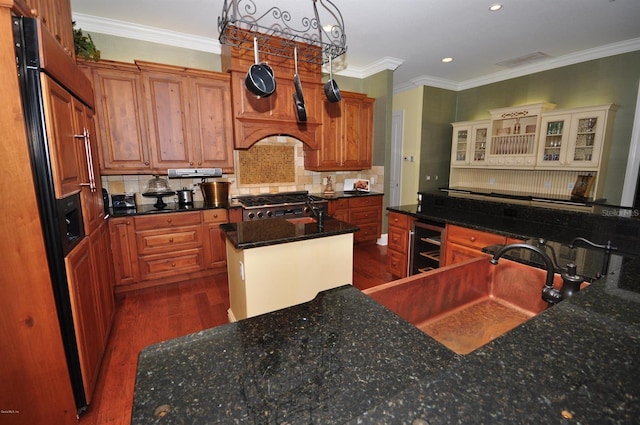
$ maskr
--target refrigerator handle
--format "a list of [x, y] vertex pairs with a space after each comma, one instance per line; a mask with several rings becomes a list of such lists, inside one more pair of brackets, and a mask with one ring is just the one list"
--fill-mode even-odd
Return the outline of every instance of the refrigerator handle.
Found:
[[80, 186], [88, 186], [92, 192], [96, 192], [95, 175], [93, 167], [91, 147], [90, 140], [90, 134], [86, 127], [83, 131], [83, 134], [74, 135], [75, 138], [82, 138], [84, 143], [84, 149], [86, 161], [87, 161], [88, 183], [80, 183]]

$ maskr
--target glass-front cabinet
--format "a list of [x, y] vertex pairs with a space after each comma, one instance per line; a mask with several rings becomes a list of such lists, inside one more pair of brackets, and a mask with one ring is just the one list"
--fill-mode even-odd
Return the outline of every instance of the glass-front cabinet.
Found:
[[546, 103], [540, 103], [513, 108], [503, 108], [490, 111], [492, 117], [491, 126], [490, 149], [488, 153], [487, 164], [492, 166], [507, 167], [532, 167], [536, 164], [537, 144], [537, 136], [542, 112], [552, 109], [555, 105]]
[[601, 106], [568, 110], [543, 114], [542, 121], [542, 130], [540, 134], [539, 148], [536, 168], [570, 167], [588, 170], [598, 168], [602, 159], [605, 136], [611, 131], [612, 115], [615, 111], [614, 105], [603, 105]]
[[476, 165], [483, 165], [486, 161], [486, 157], [490, 121], [485, 121], [461, 122], [452, 123], [453, 128], [452, 145], [452, 154], [451, 163], [453, 166]]

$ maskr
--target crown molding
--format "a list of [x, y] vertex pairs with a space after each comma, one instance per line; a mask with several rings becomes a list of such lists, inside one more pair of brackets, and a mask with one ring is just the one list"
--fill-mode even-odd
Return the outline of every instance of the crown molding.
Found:
[[73, 19], [82, 30], [86, 32], [95, 32], [115, 36], [140, 40], [194, 50], [202, 51], [217, 54], [221, 54], [221, 49], [220, 44], [217, 39], [192, 35], [163, 29], [116, 20], [77, 13], [73, 13]]
[[[544, 71], [588, 61], [630, 52], [640, 50], [640, 38], [636, 38], [599, 47], [521, 67], [505, 70], [478, 78], [459, 82], [434, 77], [426, 75], [415, 78], [408, 82], [394, 86], [394, 94], [423, 85], [457, 91], [464, 90]], [[73, 19], [85, 32], [93, 32], [163, 44], [187, 49], [203, 51], [216, 54], [221, 54], [221, 47], [219, 41], [213, 38], [197, 36], [116, 20], [78, 13], [73, 13]], [[342, 76], [363, 79], [385, 70], [395, 71], [405, 60], [389, 57], [385, 57], [364, 67], [349, 67], [333, 73]]]

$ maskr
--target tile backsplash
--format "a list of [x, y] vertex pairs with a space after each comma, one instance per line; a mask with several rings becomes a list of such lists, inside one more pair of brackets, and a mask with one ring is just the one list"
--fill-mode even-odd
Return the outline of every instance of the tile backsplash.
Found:
[[[344, 187], [344, 180], [350, 178], [359, 178], [371, 180], [371, 190], [377, 192], [383, 192], [384, 182], [384, 166], [373, 166], [370, 170], [352, 171], [316, 172], [304, 169], [304, 154], [302, 142], [292, 138], [281, 136], [269, 138], [257, 143], [250, 151], [249, 155], [243, 155], [247, 161], [241, 161], [238, 156], [247, 151], [234, 151], [236, 172], [232, 174], [225, 174], [218, 180], [231, 182], [229, 189], [230, 196], [252, 194], [298, 191], [306, 190], [310, 193], [320, 193], [324, 190], [327, 176], [331, 176], [335, 191], [342, 191]], [[156, 203], [156, 197], [144, 197], [140, 194], [145, 192], [149, 181], [154, 175], [110, 175], [102, 177], [103, 186], [110, 194], [119, 194], [128, 193], [135, 194], [137, 205]], [[270, 160], [272, 166], [287, 168], [294, 171], [294, 175], [284, 174], [286, 178], [292, 177], [291, 182], [270, 182], [282, 178], [260, 175], [269, 167], [257, 166], [255, 162], [264, 162], [266, 158]], [[194, 189], [194, 201], [202, 201], [203, 197], [198, 185], [201, 178], [169, 179], [169, 185], [173, 191], [185, 188]], [[274, 156], [275, 151], [289, 152], [293, 149], [292, 155]], [[165, 197], [164, 202], [175, 202], [178, 198]], [[280, 164], [281, 160], [288, 163]], [[265, 157], [265, 152], [271, 156]], [[259, 148], [252, 152], [255, 147]], [[243, 177], [249, 175], [248, 179]]]

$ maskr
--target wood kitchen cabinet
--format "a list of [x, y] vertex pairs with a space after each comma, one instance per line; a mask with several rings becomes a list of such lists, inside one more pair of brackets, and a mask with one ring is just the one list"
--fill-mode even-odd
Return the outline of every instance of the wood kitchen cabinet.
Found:
[[115, 275], [116, 292], [120, 292], [147, 287], [160, 285], [214, 274], [226, 269], [226, 253], [223, 236], [219, 228], [220, 224], [228, 222], [228, 214], [226, 209], [212, 209], [208, 210], [111, 218], [109, 223]]
[[491, 245], [513, 243], [522, 241], [507, 238], [504, 236], [473, 229], [447, 224], [446, 229], [445, 257], [444, 264], [446, 266], [464, 261], [481, 256], [488, 256], [488, 254], [482, 252], [482, 248]]
[[233, 140], [230, 101], [229, 76], [225, 74], [138, 61], [134, 65], [102, 60], [98, 65], [85, 61], [84, 65], [92, 70], [97, 103], [97, 119], [100, 130], [102, 150], [102, 174], [166, 173], [167, 168], [191, 168], [195, 167], [222, 168], [224, 172], [233, 172]]
[[393, 212], [389, 212], [388, 217], [388, 239], [387, 262], [387, 271], [397, 277], [403, 278], [409, 275], [408, 265], [409, 263], [409, 253], [410, 233], [412, 232], [414, 219], [409, 215]]
[[361, 196], [340, 198], [328, 201], [328, 214], [336, 219], [358, 226], [361, 230], [354, 233], [354, 243], [367, 243], [374, 242], [381, 236], [382, 220], [382, 195], [363, 195]]
[[103, 220], [101, 224], [90, 236], [91, 249], [90, 250], [96, 273], [97, 297], [99, 301], [100, 313], [100, 329], [102, 337], [106, 346], [113, 321], [115, 313], [114, 286], [114, 277], [112, 259], [107, 253], [111, 252], [110, 236], [108, 222]]
[[373, 124], [373, 109], [374, 99], [366, 97], [364, 94], [347, 92], [341, 92], [342, 98], [341, 102], [332, 103], [326, 100], [323, 102], [322, 127], [322, 137], [317, 150], [311, 150], [305, 147], [305, 169], [317, 171], [352, 170], [370, 169], [372, 164]]
[[90, 403], [97, 379], [102, 357], [106, 344], [106, 340], [102, 331], [103, 327], [98, 287], [95, 266], [91, 255], [89, 238], [84, 238], [65, 259], [69, 289], [75, 332], [79, 355], [82, 378], [87, 402]]
[[70, 0], [24, 0], [32, 16], [40, 19], [42, 23], [49, 31], [62, 47], [65, 53], [75, 59], [75, 51], [73, 31], [71, 7]]
[[139, 269], [137, 259], [137, 251], [135, 237], [135, 231], [133, 217], [114, 217], [109, 219], [109, 226], [111, 249], [114, 271], [114, 281], [116, 286], [124, 286], [133, 284], [139, 281]]
[[76, 133], [74, 102], [74, 96], [49, 77], [43, 74], [41, 80], [44, 97], [44, 110], [47, 122], [51, 124], [46, 128], [48, 140], [51, 145], [49, 149], [53, 175], [56, 198], [62, 198], [80, 190], [80, 184], [82, 179], [80, 166], [82, 161], [80, 154], [82, 145], [79, 139], [75, 137]]
[[138, 173], [151, 174], [152, 167], [150, 162], [149, 143], [147, 135], [144, 97], [140, 70], [135, 65], [121, 64], [107, 66], [107, 61], [101, 61], [100, 65], [94, 64], [86, 65], [92, 72], [94, 86], [97, 120], [101, 148], [100, 163], [100, 169], [103, 174], [117, 174]]
[[212, 268], [219, 268], [224, 269], [226, 266], [226, 256], [225, 237], [219, 225], [229, 221], [228, 214], [226, 209], [213, 209], [203, 211], [203, 219], [205, 234], [204, 238], [205, 242], [204, 246], [205, 262], [206, 266]]

